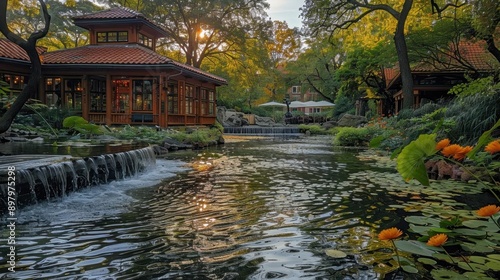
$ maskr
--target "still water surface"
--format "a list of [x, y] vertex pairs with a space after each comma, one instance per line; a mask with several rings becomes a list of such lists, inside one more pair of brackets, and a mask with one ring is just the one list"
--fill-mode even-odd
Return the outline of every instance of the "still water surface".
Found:
[[[395, 204], [394, 197], [367, 180], [351, 175], [368, 170], [382, 176], [396, 171], [374, 166], [372, 161], [361, 161], [356, 156], [357, 152], [333, 149], [329, 138], [321, 137], [288, 140], [272, 139], [233, 143], [202, 151], [187, 151], [172, 153], [165, 158], [157, 160], [156, 168], [135, 178], [114, 182], [108, 185], [92, 187], [50, 203], [40, 203], [19, 211], [16, 231], [17, 273], [7, 273], [7, 266], [0, 266], [0, 279], [280, 279], [377, 279], [381, 277], [367, 251], [377, 249], [376, 235], [380, 227], [396, 226], [401, 221], [396, 212], [386, 211], [388, 205]], [[347, 258], [335, 259], [324, 254], [326, 249], [336, 249], [348, 254]], [[0, 264], [4, 264], [7, 249], [5, 239], [7, 233], [2, 229]]]

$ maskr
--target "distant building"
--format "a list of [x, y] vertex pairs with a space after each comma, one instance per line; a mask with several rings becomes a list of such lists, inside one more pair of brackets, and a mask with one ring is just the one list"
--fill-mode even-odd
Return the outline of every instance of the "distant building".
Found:
[[[76, 25], [89, 30], [90, 45], [69, 49], [47, 52], [44, 48], [39, 48], [42, 65], [43, 82], [40, 86], [38, 96], [31, 96], [53, 107], [63, 107], [73, 110], [89, 121], [100, 124], [139, 124], [158, 125], [162, 127], [174, 125], [212, 125], [216, 119], [216, 87], [227, 84], [224, 79], [201, 70], [155, 53], [157, 39], [168, 35], [166, 31], [146, 18], [141, 13], [125, 8], [113, 8], [73, 18]], [[29, 59], [24, 50], [15, 44], [5, 39], [0, 39], [0, 79], [8, 83], [14, 94], [19, 93], [29, 77], [30, 69]]]

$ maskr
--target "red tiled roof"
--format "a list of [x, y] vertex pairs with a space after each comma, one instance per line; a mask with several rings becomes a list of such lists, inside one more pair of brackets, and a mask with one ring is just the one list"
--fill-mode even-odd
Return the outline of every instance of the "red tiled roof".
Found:
[[60, 50], [44, 53], [43, 58], [44, 64], [129, 64], [146, 65], [170, 63], [171, 59], [166, 58], [147, 48], [136, 44], [122, 44], [118, 45], [90, 45], [69, 49]]
[[454, 46], [450, 50], [450, 55], [444, 55], [438, 63], [434, 63], [422, 62], [412, 68], [412, 72], [434, 72], [439, 71], [462, 72], [468, 69], [473, 69], [481, 72], [484, 71], [491, 71], [498, 67], [499, 65], [498, 61], [492, 56], [486, 48], [486, 44], [482, 41], [473, 42], [469, 41], [460, 41], [456, 51]]
[[153, 22], [144, 16], [143, 14], [131, 9], [123, 7], [115, 7], [109, 9], [89, 14], [78, 16], [73, 17], [74, 24], [87, 29], [89, 28], [89, 24], [104, 21], [110, 24], [110, 22], [117, 21], [128, 20], [128, 21], [145, 23], [161, 36], [166, 36], [167, 34], [163, 27], [158, 24]]
[[158, 65], [173, 65], [177, 67], [215, 80], [223, 84], [228, 82], [224, 79], [216, 76], [195, 67], [184, 64], [163, 56], [139, 44], [119, 44], [115, 45], [89, 45], [71, 49], [67, 49], [50, 52], [43, 54], [43, 65], [52, 65], [63, 64], [68, 65], [72, 64], [89, 65], [141, 65], [145, 66]]
[[[7, 39], [3, 38], [0, 38], [0, 57], [12, 59], [15, 59], [24, 61], [29, 62], [29, 57], [26, 52], [23, 48]], [[41, 47], [37, 47], [38, 53], [40, 54], [45, 53], [46, 49]]]
[[128, 8], [122, 7], [115, 7], [109, 9], [89, 14], [78, 16], [73, 17], [73, 19], [125, 19], [142, 18], [146, 19], [143, 14]]

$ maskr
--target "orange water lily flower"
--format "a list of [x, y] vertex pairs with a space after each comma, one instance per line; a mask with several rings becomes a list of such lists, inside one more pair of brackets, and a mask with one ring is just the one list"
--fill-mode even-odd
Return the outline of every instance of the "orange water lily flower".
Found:
[[498, 140], [496, 140], [491, 142], [485, 147], [485, 151], [490, 153], [491, 154], [497, 153], [500, 152], [500, 141]]
[[381, 231], [378, 236], [380, 240], [390, 240], [395, 239], [402, 235], [403, 233], [402, 231], [395, 227], [387, 229]]
[[499, 212], [500, 211], [500, 207], [495, 205], [488, 205], [479, 209], [476, 213], [480, 216], [485, 217], [489, 217]]
[[448, 239], [448, 236], [445, 234], [438, 234], [433, 236], [428, 240], [427, 245], [431, 246], [438, 247], [442, 246]]
[[461, 160], [465, 159], [466, 155], [474, 148], [471, 146], [465, 146], [467, 147], [462, 147], [461, 150], [454, 154], [453, 157], [456, 160]]
[[447, 139], [444, 139], [440, 141], [436, 144], [436, 150], [439, 151], [446, 147], [450, 145], [450, 140], [446, 138]]
[[441, 152], [445, 157], [451, 157], [458, 153], [464, 148], [457, 144], [452, 144], [454, 145], [450, 145], [443, 148]]

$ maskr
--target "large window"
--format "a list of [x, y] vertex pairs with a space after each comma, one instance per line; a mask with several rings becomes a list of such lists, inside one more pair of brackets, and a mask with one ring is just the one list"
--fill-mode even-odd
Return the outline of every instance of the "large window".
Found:
[[90, 79], [90, 112], [106, 112], [106, 81], [104, 80], [94, 79]]
[[115, 113], [128, 113], [129, 111], [129, 100], [130, 88], [130, 84], [129, 80], [113, 80], [113, 91], [112, 112]]
[[57, 77], [59, 78], [46, 78], [45, 81], [45, 87], [46, 103], [50, 108], [59, 107], [60, 107], [62, 103], [61, 92], [61, 78]]
[[200, 108], [201, 110], [200, 115], [207, 115], [209, 111], [209, 107], [208, 109], [209, 103], [209, 97], [208, 90], [202, 88], [200, 94], [201, 104]]
[[178, 114], [179, 112], [178, 86], [177, 83], [169, 83], [168, 86], [167, 98], [168, 108], [168, 113], [174, 114]]
[[133, 92], [133, 110], [138, 111], [152, 111], [153, 93], [153, 80], [132, 80], [133, 86], [132, 88]]
[[150, 48], [154, 47], [153, 46], [153, 40], [149, 37], [141, 33], [139, 33], [138, 37], [138, 41], [139, 43], [144, 45]]
[[81, 110], [82, 108], [82, 91], [81, 80], [79, 79], [64, 79], [64, 105], [68, 108], [74, 110]]
[[99, 43], [110, 42], [128, 42], [128, 32], [126, 31], [113, 31], [111, 32], [98, 32], [97, 35], [97, 40]]
[[15, 95], [19, 94], [22, 90], [24, 85], [27, 81], [24, 76], [13, 75], [5, 74], [0, 74], [0, 80], [4, 82], [9, 89], [11, 94], [9, 97], [13, 97], [13, 95]]
[[194, 114], [194, 106], [195, 88], [191, 85], [186, 85], [185, 100], [186, 108], [185, 113], [188, 114]]
[[208, 115], [215, 115], [216, 101], [215, 95], [215, 91], [211, 90], [210, 92], [209, 90], [209, 102], [208, 111]]

